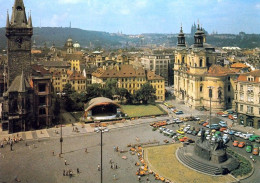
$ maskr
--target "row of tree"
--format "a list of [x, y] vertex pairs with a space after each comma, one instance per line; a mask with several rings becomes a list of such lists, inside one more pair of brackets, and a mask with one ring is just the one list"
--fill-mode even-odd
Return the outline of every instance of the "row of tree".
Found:
[[145, 83], [142, 87], [133, 94], [129, 93], [127, 89], [123, 88], [118, 88], [117, 85], [117, 81], [113, 79], [108, 79], [103, 87], [101, 84], [92, 84], [88, 86], [87, 85], [86, 91], [79, 93], [74, 90], [73, 89], [71, 85], [72, 84], [67, 83], [64, 88], [63, 91], [64, 94], [61, 99], [62, 106], [68, 111], [80, 111], [84, 110], [84, 104], [88, 102], [92, 99], [98, 97], [104, 97], [112, 99], [112, 100], [117, 99], [122, 103], [131, 104], [141, 104], [154, 103], [156, 99], [155, 95], [156, 91], [149, 83]]

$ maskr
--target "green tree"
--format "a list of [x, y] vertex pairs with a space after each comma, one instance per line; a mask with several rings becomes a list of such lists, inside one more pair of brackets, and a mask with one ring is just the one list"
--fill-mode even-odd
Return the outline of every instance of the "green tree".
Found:
[[92, 84], [88, 86], [87, 85], [86, 92], [86, 96], [88, 102], [90, 100], [97, 97], [101, 97], [102, 95], [102, 91], [101, 87], [102, 88], [100, 84]]
[[129, 93], [127, 89], [123, 88], [118, 88], [117, 90], [117, 94], [119, 97], [119, 99], [121, 103], [121, 105], [125, 97], [127, 100], [127, 98], [129, 95]]
[[156, 93], [156, 89], [152, 88], [154, 87], [148, 83], [146, 83], [138, 90], [137, 91], [135, 95], [135, 100], [139, 102], [143, 101], [142, 102], [143, 104], [147, 104], [149, 102], [153, 103], [154, 102], [156, 98], [155, 93]]
[[63, 89], [63, 93], [65, 93], [65, 97], [67, 95], [68, 96], [75, 92], [76, 91], [72, 89], [72, 85], [70, 83], [66, 83]]

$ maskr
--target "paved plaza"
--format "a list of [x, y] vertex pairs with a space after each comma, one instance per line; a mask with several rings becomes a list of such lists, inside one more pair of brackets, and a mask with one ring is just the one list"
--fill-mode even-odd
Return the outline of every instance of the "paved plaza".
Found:
[[[17, 177], [22, 182], [82, 182], [95, 183], [100, 182], [100, 171], [98, 171], [98, 164], [100, 164], [100, 133], [94, 132], [94, 128], [89, 125], [82, 126], [78, 125], [79, 132], [73, 132], [73, 128], [70, 124], [70, 126], [63, 127], [63, 137], [64, 137], [62, 157], [59, 157], [60, 149], [60, 133], [58, 135], [56, 131], [60, 131], [60, 128], [56, 128], [18, 133], [24, 140], [14, 144], [13, 151], [10, 151], [10, 146], [6, 144], [4, 148], [0, 148], [0, 182], [13, 183]], [[132, 144], [150, 142], [155, 140], [160, 141], [160, 144], [166, 144], [162, 141], [168, 138], [156, 131], [154, 133], [148, 123], [168, 119], [168, 116], [161, 116], [163, 117], [139, 119], [130, 121], [128, 120], [123, 123], [108, 126], [109, 132], [103, 133], [103, 183], [118, 182], [123, 182], [130, 183], [138, 182], [137, 177], [135, 174], [138, 168], [134, 165], [138, 157], [129, 154], [127, 145]], [[178, 108], [184, 111], [185, 115], [197, 115], [203, 119], [208, 119], [207, 112], [192, 111], [186, 106], [176, 104]], [[260, 179], [260, 158], [256, 157], [257, 160], [255, 172], [251, 177], [240, 182], [257, 183]], [[63, 176], [63, 171], [73, 170], [73, 177]], [[116, 145], [121, 150], [126, 151], [125, 153], [113, 152]], [[118, 167], [118, 169], [111, 169], [110, 158]], [[11, 136], [0, 131], [0, 138]], [[250, 156], [241, 148], [241, 154], [247, 157]], [[213, 123], [220, 120], [214, 116], [212, 119]], [[239, 150], [229, 143], [228, 145], [235, 150]], [[150, 176], [151, 182], [156, 182], [152, 176]], [[126, 160], [122, 159], [122, 156], [127, 156]], [[169, 128], [176, 129], [177, 125], [175, 127], [169, 126]], [[79, 168], [80, 174], [77, 173], [77, 168]], [[144, 177], [141, 182], [146, 182]], [[173, 114], [169, 114], [173, 117], [177, 117]], [[188, 122], [195, 125], [195, 122]], [[87, 147], [87, 154], [85, 151]], [[65, 159], [67, 163], [65, 166]], [[16, 136], [18, 134], [12, 134]]]

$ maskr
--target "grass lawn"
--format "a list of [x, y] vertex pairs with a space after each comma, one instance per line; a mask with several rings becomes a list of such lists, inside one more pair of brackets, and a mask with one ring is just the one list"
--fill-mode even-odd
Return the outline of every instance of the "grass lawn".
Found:
[[122, 105], [122, 110], [123, 108], [124, 113], [128, 114], [129, 117], [135, 117], [148, 116], [161, 115], [166, 113], [160, 109], [160, 108], [155, 105]]
[[145, 161], [148, 162], [150, 169], [161, 176], [162, 176], [174, 182], [183, 183], [185, 182], [190, 183], [219, 183], [217, 182], [225, 183], [234, 181], [234, 180], [230, 175], [220, 176], [210, 176], [194, 171], [187, 167], [181, 164], [177, 159], [175, 155], [175, 153], [178, 147], [182, 146], [182, 144], [174, 144], [172, 145], [158, 146], [154, 147], [144, 148], [145, 156]]

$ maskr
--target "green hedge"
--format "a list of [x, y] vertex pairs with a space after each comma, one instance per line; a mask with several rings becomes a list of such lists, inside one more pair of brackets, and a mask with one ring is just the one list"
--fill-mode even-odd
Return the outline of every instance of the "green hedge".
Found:
[[236, 177], [241, 176], [243, 176], [249, 174], [252, 170], [253, 169], [250, 162], [247, 159], [240, 155], [229, 149], [227, 149], [227, 153], [231, 155], [239, 161], [240, 165], [239, 165], [238, 169], [236, 169], [232, 171], [231, 172], [232, 175]]

